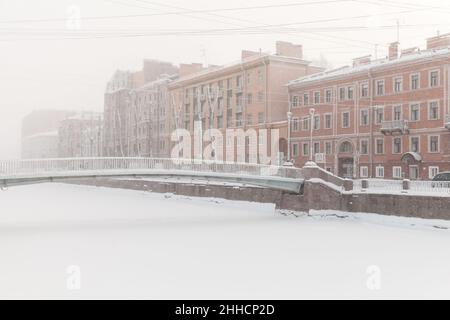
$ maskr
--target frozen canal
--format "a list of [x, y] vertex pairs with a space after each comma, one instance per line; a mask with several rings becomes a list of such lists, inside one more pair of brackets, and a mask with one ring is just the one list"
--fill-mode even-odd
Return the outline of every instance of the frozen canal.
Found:
[[273, 205], [227, 201], [218, 199], [196, 198], [112, 189], [58, 184], [44, 184], [13, 188], [0, 194], [0, 298], [269, 298], [450, 298], [450, 231], [448, 222], [386, 217], [371, 215], [349, 215], [333, 212], [315, 212], [311, 217], [284, 215], [275, 210]]

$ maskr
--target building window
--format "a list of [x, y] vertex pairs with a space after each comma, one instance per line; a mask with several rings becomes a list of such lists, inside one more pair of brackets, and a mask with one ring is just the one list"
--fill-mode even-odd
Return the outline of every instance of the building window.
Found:
[[308, 116], [307, 118], [303, 118], [303, 130], [309, 130], [310, 126], [309, 127], [310, 122], [310, 118]]
[[394, 79], [394, 88], [393, 88], [395, 93], [398, 93], [402, 91], [403, 89], [403, 79], [399, 77]]
[[398, 166], [394, 166], [393, 169], [393, 178], [396, 179], [401, 179], [402, 177], [402, 167]]
[[331, 129], [332, 127], [332, 115], [330, 114], [326, 114], [324, 115], [325, 119], [325, 129]]
[[420, 88], [420, 79], [419, 74], [414, 74], [412, 75], [411, 76], [411, 90], [416, 90]]
[[316, 91], [318, 92], [314, 92], [314, 104], [319, 104], [320, 102], [320, 92]]
[[349, 128], [350, 126], [350, 113], [348, 112], [343, 112], [342, 117], [342, 128]]
[[314, 152], [314, 154], [320, 153], [320, 142], [315, 142], [313, 146]]
[[429, 169], [429, 179], [433, 179], [438, 173], [439, 175], [439, 167], [435, 166], [430, 166]]
[[361, 166], [360, 169], [360, 177], [363, 178], [368, 178], [368, 173], [369, 171], [367, 166]]
[[263, 112], [259, 112], [258, 115], [258, 123], [260, 124], [264, 123], [264, 114]]
[[292, 99], [292, 107], [298, 107], [299, 105], [299, 97], [297, 96], [293, 96]]
[[332, 154], [332, 143], [330, 141], [326, 141], [328, 142], [325, 142], [325, 153], [328, 155]]
[[375, 112], [375, 124], [380, 125], [384, 120], [384, 108], [380, 107], [376, 107]]
[[309, 154], [309, 143], [303, 143], [302, 146], [302, 152], [303, 156], [308, 156]]
[[369, 85], [367, 83], [363, 83], [362, 85], [361, 83], [361, 97], [365, 98], [369, 96]]
[[348, 87], [347, 94], [348, 100], [353, 100], [354, 98], [354, 88], [352, 87]]
[[369, 115], [368, 110], [369, 109], [361, 109], [360, 114], [360, 125], [363, 126], [367, 126], [369, 122], [368, 115]]
[[439, 151], [439, 136], [429, 136], [429, 152], [432, 153], [438, 153]]
[[346, 141], [342, 143], [339, 149], [340, 152], [343, 153], [352, 153], [353, 149], [351, 143], [347, 141]]
[[249, 125], [253, 125], [253, 118], [252, 114], [247, 114], [247, 124]]
[[346, 91], [345, 88], [340, 88], [339, 91], [339, 100], [341, 101], [345, 100], [346, 95]]
[[332, 91], [333, 90], [330, 89], [326, 90], [325, 95], [326, 104], [327, 103], [331, 103], [332, 99]]
[[264, 93], [261, 91], [259, 91], [257, 95], [258, 101], [260, 103], [264, 102]]
[[402, 153], [402, 139], [399, 137], [397, 137], [393, 139], [393, 146], [392, 153], [394, 154], [398, 154]]
[[384, 139], [376, 139], [376, 154], [384, 154]]
[[252, 104], [252, 95], [253, 94], [249, 93], [247, 95], [247, 102], [248, 104]]
[[376, 85], [377, 91], [376, 91], [378, 96], [380, 96], [384, 95], [385, 91], [385, 84], [384, 80], [378, 80], [376, 83]]
[[439, 71], [434, 71], [430, 72], [430, 87], [437, 87], [439, 84]]
[[418, 104], [413, 104], [411, 105], [410, 106], [410, 121], [419, 121], [420, 119], [420, 105]]
[[409, 178], [412, 180], [417, 180], [419, 177], [419, 170], [418, 166], [414, 165], [415, 166], [410, 166], [409, 169]]
[[314, 130], [319, 130], [320, 128], [320, 115], [315, 115], [314, 118]]
[[439, 118], [439, 103], [436, 101], [434, 101], [429, 103], [429, 114], [428, 119], [431, 120], [438, 120]]
[[292, 153], [294, 157], [298, 157], [299, 155], [299, 145], [298, 143], [294, 143], [292, 146]]
[[418, 137], [411, 137], [410, 140], [410, 151], [412, 152], [416, 152], [416, 153], [420, 152], [420, 138]]
[[303, 96], [303, 105], [305, 106], [309, 105], [309, 96], [306, 92]]
[[384, 167], [382, 166], [377, 166], [376, 169], [376, 178], [384, 178]]
[[395, 105], [397, 106], [393, 106], [393, 120], [397, 121], [402, 120], [402, 105]]
[[361, 140], [360, 143], [360, 154], [363, 155], [367, 155], [368, 153], [368, 140], [364, 139], [366, 140]]
[[296, 132], [300, 130], [300, 125], [299, 118], [293, 118], [292, 123], [292, 131]]

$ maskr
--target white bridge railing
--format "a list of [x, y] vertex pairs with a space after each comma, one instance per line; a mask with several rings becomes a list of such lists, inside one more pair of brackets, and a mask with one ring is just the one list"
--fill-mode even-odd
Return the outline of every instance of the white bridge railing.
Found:
[[159, 171], [164, 172], [185, 171], [200, 173], [211, 173], [248, 176], [273, 177], [299, 179], [303, 179], [302, 170], [298, 168], [245, 163], [218, 162], [205, 160], [187, 159], [138, 158], [73, 158], [69, 159], [1, 160], [0, 163], [0, 179], [8, 179], [26, 177], [32, 177], [72, 175], [76, 175], [91, 174], [96, 172], [106, 174], [143, 174], [146, 172]]
[[368, 192], [383, 193], [391, 194], [389, 193], [399, 193], [430, 194], [441, 194], [450, 195], [450, 182], [433, 181], [413, 180], [407, 180], [406, 185], [404, 180], [373, 179], [364, 179], [368, 182], [365, 188], [363, 185], [363, 180], [354, 180], [353, 186], [353, 190], [359, 192], [364, 191]]

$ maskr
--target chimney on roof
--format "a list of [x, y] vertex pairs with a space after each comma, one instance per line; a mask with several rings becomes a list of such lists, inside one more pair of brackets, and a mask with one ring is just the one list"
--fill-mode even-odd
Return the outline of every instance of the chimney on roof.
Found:
[[450, 47], [450, 34], [439, 35], [439, 33], [437, 36], [433, 37], [427, 39], [427, 48], [428, 50], [433, 49], [439, 49], [443, 48]]
[[190, 64], [180, 64], [179, 72], [179, 76], [182, 77], [187, 76], [189, 75], [203, 70], [203, 65], [200, 63], [194, 63]]
[[260, 53], [260, 52], [251, 51], [247, 50], [242, 50], [241, 55], [241, 59], [244, 60], [248, 58], [253, 57], [261, 54]]
[[401, 56], [405, 56], [417, 53], [420, 51], [418, 47], [415, 47], [411, 48], [405, 49], [401, 51]]
[[367, 56], [361, 57], [353, 59], [353, 67], [370, 64], [371, 60], [371, 55], [369, 55]]
[[296, 45], [289, 42], [280, 41], [276, 41], [276, 54], [280, 56], [294, 57], [295, 58], [303, 59], [303, 46], [301, 45]]
[[393, 60], [398, 59], [399, 55], [399, 42], [394, 42], [389, 45], [389, 57], [388, 55], [389, 60]]

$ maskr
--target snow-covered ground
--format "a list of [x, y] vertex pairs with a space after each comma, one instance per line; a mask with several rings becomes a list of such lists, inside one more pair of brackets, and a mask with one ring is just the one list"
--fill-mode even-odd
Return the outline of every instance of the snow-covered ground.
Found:
[[276, 211], [274, 205], [146, 193], [135, 191], [60, 184], [44, 184], [12, 188], [0, 194], [0, 298], [210, 298], [287, 298], [450, 298], [450, 228], [450, 222], [400, 218], [337, 212], [314, 212], [310, 215]]

